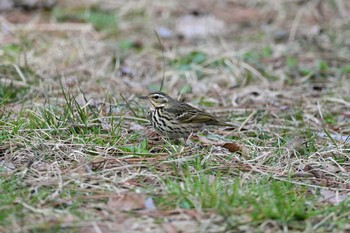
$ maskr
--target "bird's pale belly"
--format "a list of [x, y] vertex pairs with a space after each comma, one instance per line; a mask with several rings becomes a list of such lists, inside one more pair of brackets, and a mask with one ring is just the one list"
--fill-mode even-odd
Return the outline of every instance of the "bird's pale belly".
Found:
[[158, 112], [156, 111], [150, 111], [149, 115], [150, 121], [152, 125], [156, 130], [159, 133], [172, 139], [188, 137], [191, 133], [196, 132], [202, 129], [203, 128], [203, 124], [190, 123], [181, 123], [175, 120], [164, 118], [166, 117], [159, 117]]

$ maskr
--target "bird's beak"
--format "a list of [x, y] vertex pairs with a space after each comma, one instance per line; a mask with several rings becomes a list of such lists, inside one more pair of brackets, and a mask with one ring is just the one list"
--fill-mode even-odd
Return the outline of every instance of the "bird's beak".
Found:
[[149, 97], [147, 96], [139, 96], [140, 99], [147, 99]]

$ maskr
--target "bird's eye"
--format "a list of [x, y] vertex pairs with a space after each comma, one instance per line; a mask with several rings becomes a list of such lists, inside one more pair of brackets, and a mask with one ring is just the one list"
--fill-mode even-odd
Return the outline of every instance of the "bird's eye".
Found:
[[152, 98], [156, 99], [159, 99], [159, 96], [157, 95]]

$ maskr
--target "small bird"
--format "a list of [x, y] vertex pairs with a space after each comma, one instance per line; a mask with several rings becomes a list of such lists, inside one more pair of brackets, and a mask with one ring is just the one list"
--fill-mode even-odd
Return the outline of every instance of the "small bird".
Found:
[[151, 104], [149, 115], [149, 119], [152, 125], [161, 135], [165, 135], [171, 139], [183, 138], [187, 137], [193, 133], [202, 130], [206, 126], [211, 125], [224, 126], [228, 126], [227, 124], [219, 122], [216, 117], [206, 112], [196, 108], [186, 103], [176, 100], [172, 98], [168, 95], [162, 92], [153, 92], [147, 95], [138, 97], [142, 99], [147, 99]]

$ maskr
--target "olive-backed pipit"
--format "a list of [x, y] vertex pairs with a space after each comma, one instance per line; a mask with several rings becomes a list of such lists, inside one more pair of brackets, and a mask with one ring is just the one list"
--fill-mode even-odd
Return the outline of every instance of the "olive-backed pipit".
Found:
[[202, 130], [206, 126], [211, 125], [224, 126], [228, 126], [227, 124], [219, 122], [216, 117], [202, 110], [196, 108], [186, 103], [176, 100], [172, 98], [168, 95], [162, 92], [153, 92], [145, 96], [141, 96], [142, 99], [146, 99], [151, 102], [151, 107], [149, 113], [149, 119], [152, 125], [159, 133], [168, 137], [172, 139], [189, 137], [188, 136], [192, 133]]

